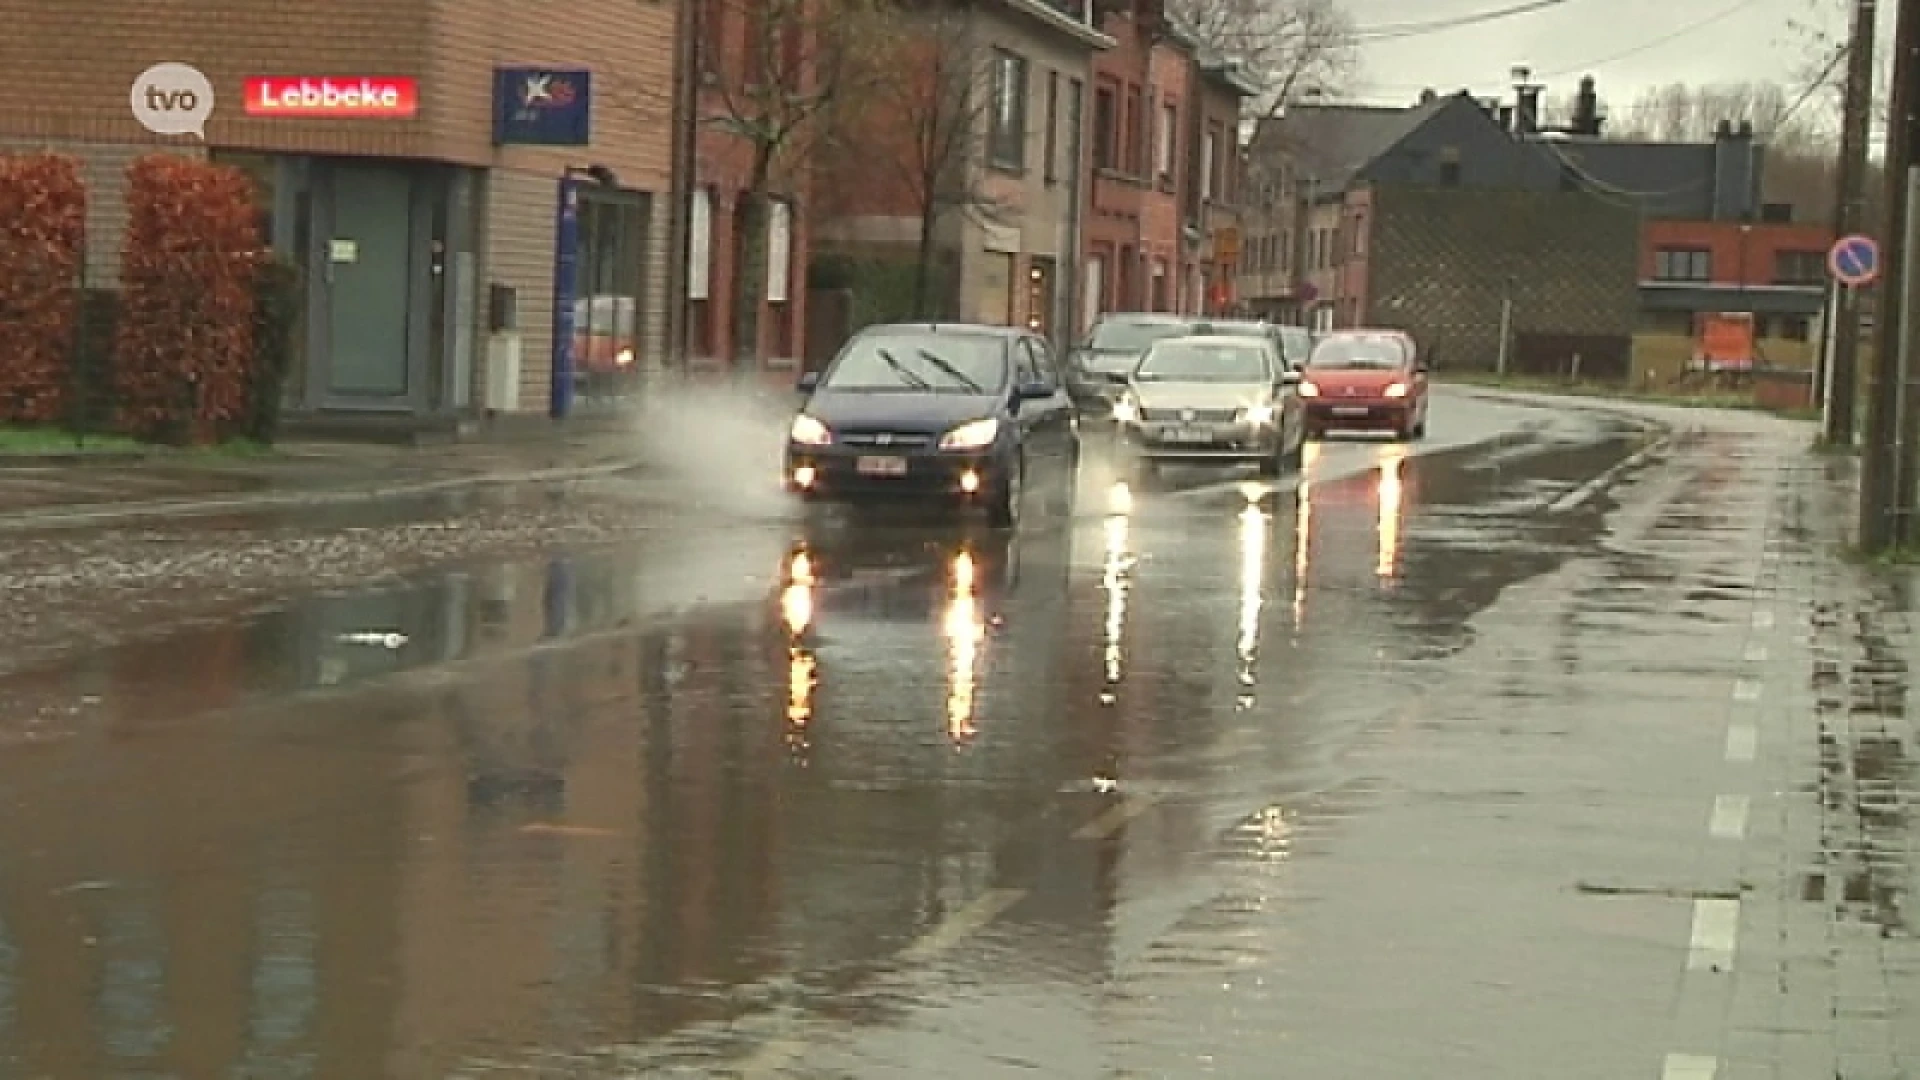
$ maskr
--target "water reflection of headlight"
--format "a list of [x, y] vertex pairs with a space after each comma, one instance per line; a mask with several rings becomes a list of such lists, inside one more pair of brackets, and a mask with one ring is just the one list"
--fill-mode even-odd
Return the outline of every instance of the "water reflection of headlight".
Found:
[[806, 732], [812, 716], [814, 687], [817, 681], [817, 659], [805, 642], [805, 635], [813, 619], [815, 577], [811, 558], [805, 551], [793, 554], [788, 566], [788, 584], [782, 594], [782, 614], [790, 636], [788, 652], [789, 666], [788, 678], [787, 735], [789, 746], [797, 752], [804, 751], [807, 745]]
[[[1120, 683], [1124, 673], [1124, 636], [1131, 555], [1129, 549], [1130, 534], [1129, 519], [1123, 514], [1114, 514], [1105, 521], [1105, 560], [1103, 569], [1102, 588], [1106, 595], [1105, 628], [1105, 678], [1110, 688]], [[1102, 699], [1111, 703], [1113, 696], [1109, 689]]]
[[[1257, 504], [1248, 504], [1241, 513], [1240, 551], [1241, 557], [1239, 629], [1237, 644], [1239, 682], [1247, 688], [1255, 683], [1254, 669], [1257, 656], [1264, 587], [1267, 544], [1268, 517]], [[1251, 706], [1251, 695], [1242, 695], [1241, 707]]]
[[1133, 509], [1133, 497], [1129, 485], [1124, 482], [1116, 482], [1109, 491], [1108, 500], [1110, 513], [1118, 515], [1130, 514]]
[[957, 743], [967, 742], [976, 732], [975, 712], [979, 654], [985, 628], [979, 609], [976, 586], [976, 568], [973, 556], [964, 550], [954, 558], [952, 566], [952, 592], [946, 615], [944, 630], [949, 642], [950, 662], [947, 720], [949, 737]]
[[1311, 471], [1320, 451], [1320, 445], [1314, 441], [1303, 445], [1296, 496], [1296, 516], [1294, 546], [1294, 586], [1292, 604], [1293, 623], [1296, 630], [1302, 625], [1309, 572], [1312, 522]]
[[1378, 529], [1376, 575], [1383, 580], [1390, 581], [1398, 577], [1400, 557], [1400, 528], [1403, 514], [1404, 494], [1402, 470], [1407, 454], [1406, 447], [1396, 446], [1387, 450], [1381, 461], [1378, 494]]

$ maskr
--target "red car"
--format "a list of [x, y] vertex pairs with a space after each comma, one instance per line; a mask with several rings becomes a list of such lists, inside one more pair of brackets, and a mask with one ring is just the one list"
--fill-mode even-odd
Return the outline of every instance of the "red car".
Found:
[[1428, 371], [1411, 337], [1403, 332], [1379, 330], [1330, 331], [1320, 338], [1307, 360], [1299, 390], [1304, 406], [1309, 437], [1320, 438], [1332, 430], [1388, 431], [1400, 440], [1417, 439], [1426, 434], [1429, 403]]

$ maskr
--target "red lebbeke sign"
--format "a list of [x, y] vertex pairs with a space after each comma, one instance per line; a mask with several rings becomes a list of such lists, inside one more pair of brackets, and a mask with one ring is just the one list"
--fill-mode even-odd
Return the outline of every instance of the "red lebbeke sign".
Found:
[[346, 76], [297, 76], [293, 77], [250, 77], [245, 80], [244, 110], [247, 115], [265, 117], [346, 118], [407, 118], [415, 115], [418, 104], [417, 82], [413, 78]]

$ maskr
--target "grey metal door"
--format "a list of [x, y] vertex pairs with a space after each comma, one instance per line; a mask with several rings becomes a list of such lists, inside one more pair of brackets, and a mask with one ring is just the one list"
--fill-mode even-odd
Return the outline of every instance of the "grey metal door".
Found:
[[404, 399], [412, 388], [410, 310], [413, 299], [412, 175], [401, 169], [377, 165], [341, 164], [332, 171], [332, 233], [318, 255], [325, 263], [329, 297], [328, 396], [332, 397]]

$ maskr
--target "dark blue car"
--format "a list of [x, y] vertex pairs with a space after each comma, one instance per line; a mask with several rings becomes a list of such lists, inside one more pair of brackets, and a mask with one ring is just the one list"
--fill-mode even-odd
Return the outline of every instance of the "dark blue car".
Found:
[[784, 470], [788, 489], [810, 499], [858, 501], [919, 497], [984, 508], [994, 526], [1011, 527], [1021, 516], [1028, 491], [1047, 491], [1051, 505], [1063, 509], [1071, 503], [1079, 455], [1078, 421], [1046, 340], [1026, 329], [959, 324], [897, 324], [869, 327], [853, 337], [823, 372], [800, 380], [806, 399], [790, 430]]

